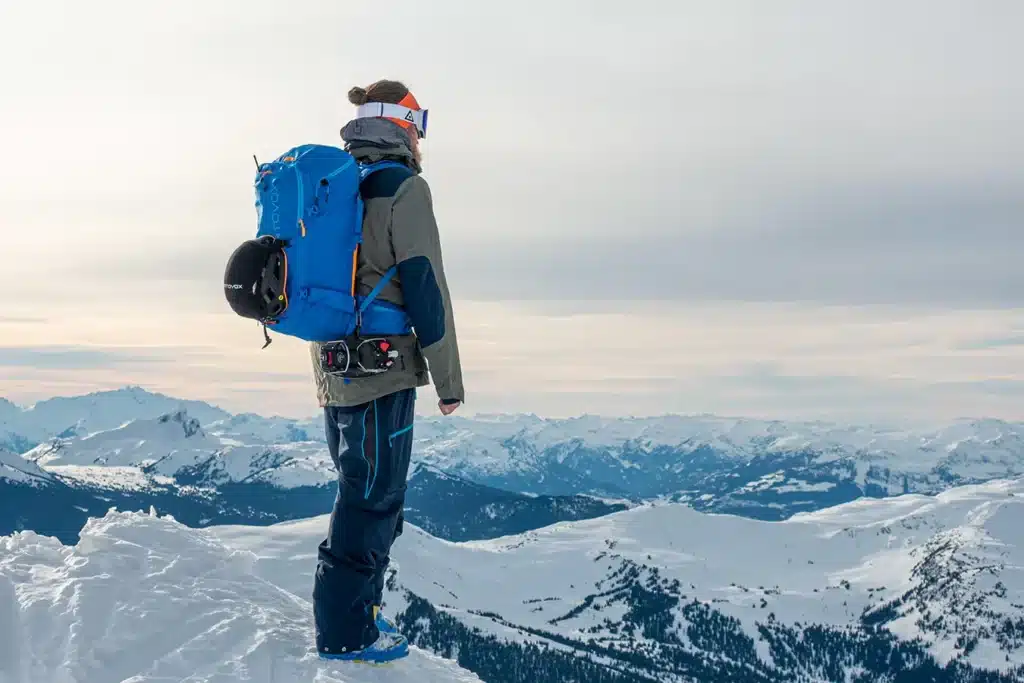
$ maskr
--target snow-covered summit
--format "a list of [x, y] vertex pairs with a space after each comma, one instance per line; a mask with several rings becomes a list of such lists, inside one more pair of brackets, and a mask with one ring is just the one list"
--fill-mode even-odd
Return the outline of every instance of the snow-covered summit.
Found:
[[0, 406], [0, 444], [6, 432], [8, 440], [16, 436], [23, 442], [33, 445], [54, 437], [84, 436], [93, 432], [113, 429], [133, 420], [150, 419], [184, 410], [204, 424], [229, 417], [230, 413], [205, 402], [175, 398], [134, 386], [128, 386], [116, 390], [100, 391], [74, 396], [60, 396], [40, 401], [29, 407], [21, 408], [9, 402]]
[[[141, 476], [173, 478], [186, 483], [220, 484], [232, 482], [269, 483], [286, 488], [322, 484], [333, 481], [336, 475], [324, 445], [314, 442], [261, 443], [257, 435], [243, 443], [237, 433], [227, 436], [209, 431], [184, 408], [153, 418], [132, 420], [112, 429], [95, 432], [79, 437], [55, 438], [24, 453], [24, 458], [49, 470], [83, 480], [88, 479], [96, 468], [136, 468]], [[224, 421], [214, 422], [224, 428]]]
[[187, 680], [199, 683], [224, 683], [243, 680], [260, 683], [469, 683], [480, 679], [454, 664], [413, 647], [410, 657], [388, 668], [319, 660], [312, 647], [313, 630], [308, 590], [292, 592], [252, 572], [258, 558], [251, 552], [230, 549], [208, 534], [181, 526], [172, 520], [133, 513], [112, 513], [88, 523], [77, 546], [63, 546], [53, 539], [25, 531], [0, 540], [0, 682], [152, 683]]
[[168, 458], [180, 458], [182, 452], [214, 453], [221, 445], [220, 440], [207, 435], [198, 420], [182, 409], [153, 418], [130, 420], [113, 429], [103, 430], [76, 437], [56, 438], [25, 453], [24, 457], [41, 465], [96, 465], [149, 467], [162, 462]]

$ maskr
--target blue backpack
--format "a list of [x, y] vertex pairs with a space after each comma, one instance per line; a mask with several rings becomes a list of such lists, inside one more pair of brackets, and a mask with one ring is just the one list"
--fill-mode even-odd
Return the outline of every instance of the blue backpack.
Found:
[[363, 227], [364, 205], [360, 192], [360, 183], [376, 170], [403, 164], [388, 161], [362, 166], [347, 151], [331, 146], [308, 144], [292, 148], [273, 162], [259, 164], [255, 185], [258, 226], [256, 237], [241, 244], [229, 257], [225, 273], [225, 297], [236, 314], [262, 322], [267, 346], [271, 340], [266, 328], [308, 341], [327, 342], [346, 338], [358, 333], [372, 317], [373, 334], [408, 334], [409, 320], [402, 309], [374, 300], [396, 271], [393, 266], [366, 298], [356, 295], [356, 271]]

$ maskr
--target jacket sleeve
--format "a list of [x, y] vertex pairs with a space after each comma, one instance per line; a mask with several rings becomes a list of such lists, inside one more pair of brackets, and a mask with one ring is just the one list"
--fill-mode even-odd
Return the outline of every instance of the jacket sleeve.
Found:
[[443, 267], [439, 231], [434, 215], [429, 186], [422, 177], [415, 175], [405, 181], [396, 193], [392, 209], [392, 242], [405, 306], [428, 364], [429, 370], [439, 398], [446, 402], [465, 401], [464, 388], [452, 306]]

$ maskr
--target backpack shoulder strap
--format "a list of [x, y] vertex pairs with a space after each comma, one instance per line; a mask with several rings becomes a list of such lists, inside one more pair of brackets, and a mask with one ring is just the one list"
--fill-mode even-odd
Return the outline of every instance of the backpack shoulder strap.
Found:
[[389, 197], [393, 197], [404, 182], [414, 174], [412, 170], [403, 164], [395, 161], [386, 161], [360, 166], [360, 196], [364, 200]]
[[370, 175], [378, 171], [388, 168], [400, 168], [409, 170], [407, 166], [401, 162], [389, 160], [384, 160], [372, 163], [363, 163], [359, 165], [361, 181], [365, 181]]
[[[405, 164], [396, 161], [386, 160], [370, 164], [360, 164], [360, 195], [364, 200], [377, 197], [392, 196], [406, 179], [414, 174]], [[378, 296], [384, 287], [397, 272], [397, 266], [392, 266], [381, 277], [376, 285], [360, 304], [357, 311], [360, 322], [362, 316]], [[392, 168], [401, 169], [405, 173], [394, 173], [393, 182], [389, 182], [383, 177], [381, 183], [367, 183], [368, 178], [374, 173]]]

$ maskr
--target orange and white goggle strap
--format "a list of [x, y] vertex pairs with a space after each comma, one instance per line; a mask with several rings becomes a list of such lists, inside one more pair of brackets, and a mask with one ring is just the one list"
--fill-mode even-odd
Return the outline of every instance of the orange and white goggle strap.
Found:
[[356, 109], [356, 118], [388, 118], [405, 127], [411, 125], [415, 126], [420, 138], [426, 137], [428, 110], [419, 110], [397, 104], [372, 102], [361, 105]]

